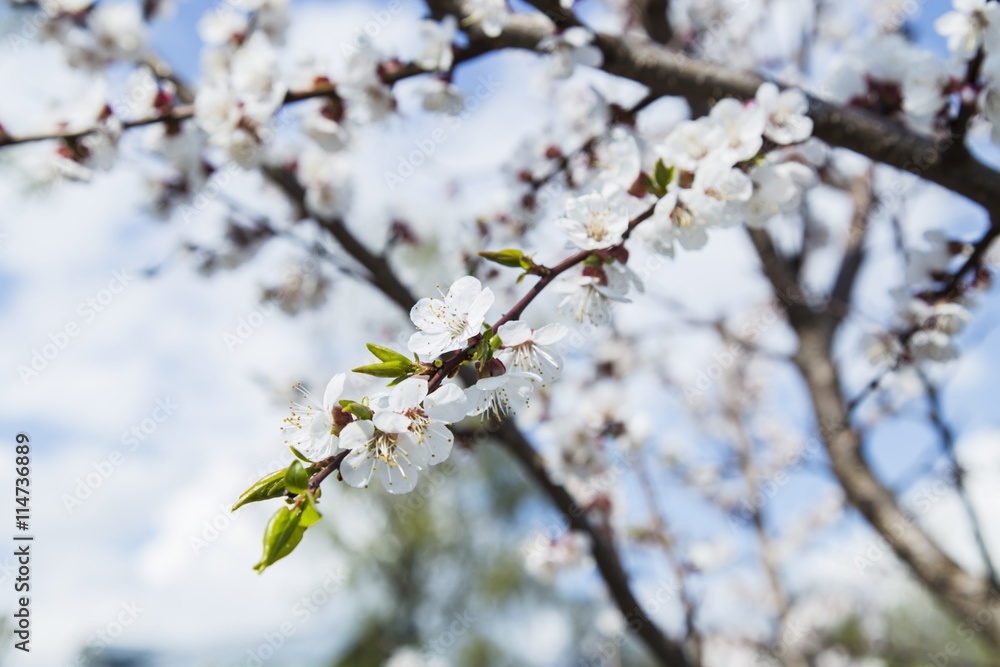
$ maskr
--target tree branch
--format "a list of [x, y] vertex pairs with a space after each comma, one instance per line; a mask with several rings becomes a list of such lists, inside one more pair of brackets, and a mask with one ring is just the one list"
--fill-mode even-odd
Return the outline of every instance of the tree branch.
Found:
[[[900, 509], [893, 494], [876, 478], [863, 456], [859, 433], [851, 426], [848, 409], [841, 388], [839, 372], [832, 358], [832, 343], [839, 321], [825, 312], [795, 316], [796, 310], [789, 307], [789, 322], [800, 339], [794, 361], [807, 386], [820, 430], [820, 435], [830, 459], [831, 467], [841, 486], [849, 503], [861, 513], [926, 587], [937, 595], [959, 616], [974, 615], [985, 608], [996, 589], [988, 579], [969, 575], [938, 547], [911, 516]], [[762, 261], [764, 271], [776, 292], [785, 288], [779, 279], [784, 270], [782, 266], [770, 266], [778, 258], [765, 233], [751, 235]], [[995, 645], [1000, 644], [1000, 619], [992, 613], [983, 630]]]

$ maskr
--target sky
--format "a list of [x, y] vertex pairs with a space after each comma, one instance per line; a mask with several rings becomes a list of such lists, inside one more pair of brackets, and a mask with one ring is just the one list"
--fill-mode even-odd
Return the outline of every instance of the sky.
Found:
[[[306, 540], [294, 557], [309, 566], [279, 566], [258, 577], [251, 569], [270, 508], [249, 506], [231, 515], [227, 508], [248, 483], [287, 460], [277, 432], [294, 382], [322, 387], [332, 370], [361, 362], [364, 342], [377, 336], [389, 341], [405, 329], [383, 326], [377, 312], [390, 308], [370, 291], [337, 284], [338, 312], [323, 310], [292, 319], [259, 303], [260, 283], [286, 265], [287, 252], [270, 252], [246, 266], [205, 279], [175, 247], [186, 237], [208, 232], [209, 211], [184, 228], [159, 222], [143, 210], [144, 184], [134, 138], [121, 167], [86, 184], [63, 183], [29, 194], [5, 164], [0, 184], [0, 365], [0, 458], [12, 462], [17, 432], [31, 436], [31, 500], [33, 645], [32, 658], [0, 653], [12, 665], [68, 665], [83, 646], [106, 633], [114, 649], [145, 648], [163, 655], [169, 664], [225, 664], [244, 659], [288, 623], [294, 631], [274, 664], [307, 664], [317, 637], [323, 650], [332, 650], [328, 628], [350, 614], [351, 599], [334, 594], [345, 572], [345, 562], [320, 539]], [[529, 59], [518, 54], [505, 64], [489, 57], [463, 68], [456, 82], [471, 91], [482, 77], [494, 74], [501, 85], [467, 123], [450, 131], [430, 168], [403, 185], [399, 198], [412, 204], [415, 224], [433, 227], [436, 214], [457, 218], [476, 207], [491, 181], [490, 169], [510, 151], [511, 139], [480, 131], [484, 127], [525, 127], [549, 102], [542, 93], [525, 90], [511, 73]], [[956, 424], [970, 460], [978, 462], [973, 491], [985, 508], [995, 505], [997, 415], [993, 407], [999, 367], [996, 294], [989, 294], [965, 337], [970, 353], [954, 370], [944, 395], [946, 415]], [[695, 284], [698, 304], [707, 315], [766, 293], [741, 235], [719, 235], [703, 256], [682, 255], [658, 275], [662, 285]], [[0, 100], [0, 120], [14, 131], [80, 94], [86, 81], [62, 68], [54, 48], [32, 45], [0, 58], [0, 89], [23, 92]], [[369, 137], [354, 175], [359, 187], [359, 218], [386, 219], [394, 210], [384, 197], [381, 176], [414, 139], [436, 127], [434, 118], [402, 119], [383, 137]], [[374, 9], [364, 3], [299, 3], [290, 41], [297, 50], [324, 49], [332, 53]], [[869, 452], [880, 474], [891, 479], [937, 445], [910, 414], [875, 430]], [[178, 2], [176, 15], [153, 31], [153, 43], [184, 76], [196, 78], [198, 45], [193, 24], [203, 10], [199, 2]], [[831, 572], [861, 589], [869, 582], [851, 572], [849, 556], [871, 536], [853, 520], [843, 524], [843, 543], [818, 545], [800, 575]], [[921, 196], [915, 226], [950, 218], [973, 234], [978, 212], [932, 187]], [[793, 516], [799, 497], [814, 497], [815, 475], [807, 471], [782, 490], [775, 507], [776, 516]], [[936, 505], [925, 519], [949, 545], [961, 526], [948, 500]], [[451, 175], [461, 171], [473, 184], [447, 213], [434, 208]], [[938, 50], [944, 46], [927, 25], [945, 3], [926, 2], [918, 23], [921, 43]], [[230, 191], [268, 211], [255, 177], [240, 174]], [[0, 555], [0, 611], [11, 611], [11, 557]], [[358, 499], [359, 513], [344, 513], [345, 531], [366, 538], [365, 499]], [[392, 21], [381, 39], [407, 45], [404, 21]], [[862, 294], [862, 308], [885, 309], [885, 296], [874, 291]], [[425, 292], [448, 275], [410, 275]], [[619, 311], [621, 327], [643, 326], [642, 318], [625, 308]], [[693, 502], [682, 512], [690, 529], [705, 516]], [[377, 242], [384, 229], [374, 225], [357, 229], [367, 242]], [[12, 488], [11, 465], [0, 465], [0, 488]], [[416, 106], [416, 93], [402, 84], [400, 105]], [[692, 378], [705, 362], [695, 354], [686, 371]], [[803, 405], [790, 379], [785, 401]], [[324, 601], [304, 615], [302, 602], [311, 596]], [[655, 588], [657, 577], [639, 578], [639, 591]], [[876, 282], [889, 267], [867, 267]], [[774, 330], [775, 344], [788, 344], [788, 336]], [[671, 287], [650, 289], [671, 297]], [[529, 317], [545, 319], [543, 306]], [[989, 539], [1000, 549], [1000, 532]], [[0, 506], [12, 509], [10, 493]]]

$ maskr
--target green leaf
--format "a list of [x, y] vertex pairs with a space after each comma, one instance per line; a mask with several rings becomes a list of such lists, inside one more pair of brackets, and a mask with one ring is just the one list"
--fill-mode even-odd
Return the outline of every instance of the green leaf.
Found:
[[268, 567], [291, 553], [301, 540], [306, 528], [301, 526], [302, 508], [291, 510], [283, 505], [271, 518], [265, 530], [263, 542], [264, 548], [262, 559], [254, 566], [255, 571], [262, 573]]
[[288, 491], [295, 494], [301, 494], [307, 490], [310, 476], [299, 460], [294, 460], [285, 473], [285, 485]]
[[367, 348], [375, 357], [384, 362], [394, 362], [408, 364], [412, 363], [408, 357], [389, 348], [377, 345], [372, 343], [368, 343]]
[[414, 364], [404, 357], [402, 361], [392, 361], [375, 364], [366, 365], [352, 369], [353, 372], [367, 374], [378, 377], [393, 378], [413, 372]]
[[368, 420], [372, 419], [374, 413], [366, 405], [349, 400], [343, 400], [339, 402], [343, 409], [361, 419]]
[[300, 520], [299, 525], [306, 528], [318, 522], [322, 516], [316, 507], [314, 498], [311, 493], [306, 493], [305, 496], [306, 500], [306, 504], [302, 510], [302, 517]]
[[285, 478], [286, 470], [282, 469], [268, 475], [256, 482], [242, 494], [232, 508], [233, 511], [246, 504], [281, 497], [286, 493]]
[[502, 345], [502, 340], [499, 335], [494, 335], [489, 341], [490, 348], [494, 351], [498, 350]]
[[506, 249], [499, 251], [482, 251], [477, 254], [487, 260], [493, 262], [512, 268], [529, 268], [522, 263], [526, 260], [529, 262], [529, 266], [534, 264], [531, 260], [526, 258], [521, 250], [515, 249]]

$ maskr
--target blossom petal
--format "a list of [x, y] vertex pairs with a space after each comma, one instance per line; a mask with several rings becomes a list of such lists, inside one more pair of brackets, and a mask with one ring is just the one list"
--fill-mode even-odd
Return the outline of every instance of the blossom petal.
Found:
[[459, 421], [467, 414], [467, 399], [465, 394], [457, 384], [445, 384], [424, 399], [424, 412], [433, 420], [451, 423]]
[[390, 465], [379, 459], [375, 465], [384, 488], [391, 494], [401, 494], [410, 492], [415, 488], [418, 476], [418, 469], [402, 460], [396, 465]]
[[389, 395], [389, 407], [391, 411], [399, 412], [419, 406], [427, 395], [428, 387], [428, 382], [426, 378], [422, 377], [410, 377], [393, 387]]
[[344, 427], [340, 434], [340, 444], [341, 448], [355, 450], [367, 447], [374, 434], [374, 426], [371, 421], [365, 420], [359, 420], [350, 423]]
[[326, 410], [331, 410], [342, 397], [346, 380], [346, 373], [335, 374], [329, 382], [325, 390], [323, 400], [323, 405]]
[[411, 420], [404, 415], [397, 412], [389, 411], [382, 411], [375, 414], [372, 421], [379, 430], [388, 433], [402, 433], [407, 431], [410, 426]]
[[429, 424], [425, 432], [424, 446], [430, 454], [429, 465], [436, 465], [442, 462], [448, 458], [452, 449], [454, 437], [450, 430], [443, 424], [439, 422]]
[[371, 457], [367, 447], [360, 447], [351, 451], [342, 462], [340, 468], [340, 474], [344, 481], [351, 486], [358, 488], [366, 487], [370, 482], [374, 469], [375, 460]]
[[513, 346], [522, 344], [532, 339], [532, 330], [527, 324], [519, 320], [513, 320], [505, 323], [498, 328], [497, 333], [505, 346]]
[[532, 339], [536, 345], [551, 345], [556, 343], [563, 339], [568, 333], [568, 329], [565, 325], [558, 323], [552, 323], [535, 330]]

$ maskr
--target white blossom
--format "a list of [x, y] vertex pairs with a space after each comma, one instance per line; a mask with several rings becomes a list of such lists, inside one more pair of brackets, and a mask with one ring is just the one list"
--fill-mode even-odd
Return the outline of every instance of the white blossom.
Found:
[[593, 34], [585, 28], [577, 26], [566, 29], [560, 33], [543, 38], [539, 44], [538, 49], [551, 53], [551, 73], [556, 78], [568, 78], [573, 72], [577, 64], [592, 67], [599, 67], [603, 61], [603, 54], [596, 46], [592, 45]]
[[372, 423], [383, 432], [409, 433], [418, 446], [426, 447], [429, 453], [429, 465], [435, 465], [447, 459], [450, 453], [454, 438], [447, 425], [461, 420], [466, 414], [467, 399], [461, 388], [453, 384], [444, 384], [428, 396], [428, 379], [421, 377], [411, 377], [391, 388], [388, 394], [380, 398]]
[[565, 215], [555, 222], [576, 246], [585, 250], [594, 250], [607, 248], [620, 244], [629, 224], [629, 213], [623, 201], [624, 192], [616, 186], [609, 184], [600, 192], [593, 192], [568, 200], [565, 205]]
[[631, 187], [638, 177], [641, 169], [641, 155], [636, 137], [628, 129], [616, 125], [606, 137], [597, 142], [594, 151], [594, 167], [597, 171], [596, 177], [599, 182], [605, 182], [614, 184], [625, 190]]
[[671, 189], [655, 204], [652, 216], [637, 228], [637, 235], [658, 252], [672, 257], [674, 253], [674, 241], [678, 242], [685, 250], [697, 250], [703, 247], [708, 241], [707, 230], [708, 224], [705, 218], [692, 207], [691, 200], [697, 198], [689, 194], [690, 190]]
[[495, 294], [488, 288], [483, 288], [479, 280], [469, 275], [454, 282], [442, 299], [422, 298], [411, 308], [410, 317], [419, 330], [410, 336], [408, 349], [414, 353], [433, 357], [464, 347], [468, 340], [480, 333], [487, 312], [494, 302]]
[[759, 151], [763, 142], [762, 135], [764, 131], [766, 120], [764, 111], [759, 104], [743, 102], [728, 98], [718, 101], [711, 111], [709, 117], [723, 133], [720, 149], [729, 153], [729, 158], [734, 163], [753, 158]]
[[469, 0], [468, 5], [470, 19], [478, 21], [484, 34], [489, 37], [498, 37], [509, 19], [509, 13], [506, 0]]
[[457, 29], [457, 19], [451, 15], [447, 15], [441, 21], [425, 20], [420, 23], [418, 36], [422, 46], [421, 50], [414, 60], [423, 69], [434, 71], [449, 71], [453, 62], [453, 43]]
[[773, 164], [763, 164], [753, 169], [749, 175], [753, 184], [753, 193], [751, 197], [736, 208], [733, 214], [750, 227], [759, 227], [777, 215], [797, 210], [801, 203], [803, 192], [817, 181], [813, 170], [797, 161]]
[[534, 383], [542, 381], [540, 377], [532, 373], [512, 370], [508, 370], [500, 375], [481, 378], [472, 386], [465, 390], [468, 401], [468, 416], [480, 415], [491, 416], [499, 420], [514, 414], [526, 406], [534, 389]]
[[286, 436], [285, 442], [293, 446], [312, 460], [319, 460], [330, 456], [336, 451], [339, 442], [338, 435], [350, 417], [340, 411], [339, 401], [343, 398], [346, 379], [346, 374], [337, 374], [331, 379], [326, 388], [321, 402], [317, 401], [311, 393], [300, 386], [296, 388], [304, 395], [305, 403], [292, 403], [291, 416], [285, 419], [283, 431]]
[[344, 75], [338, 82], [338, 92], [348, 103], [348, 116], [361, 122], [369, 122], [381, 120], [395, 109], [395, 99], [390, 88], [379, 77], [378, 70], [380, 55], [372, 48], [366, 44], [365, 48], [352, 52], [347, 61], [347, 70]]
[[198, 33], [202, 40], [210, 45], [219, 46], [242, 40], [249, 30], [249, 16], [243, 13], [219, 9], [215, 11], [207, 12], [198, 23]]
[[135, 60], [142, 55], [147, 46], [147, 29], [138, 4], [134, 2], [100, 2], [87, 14], [87, 24], [103, 57], [109, 59]]
[[301, 155], [298, 168], [298, 179], [304, 188], [307, 208], [311, 213], [323, 217], [339, 217], [345, 214], [351, 204], [350, 169], [346, 156], [340, 153], [329, 153], [316, 146], [308, 146]]
[[707, 116], [695, 120], [682, 122], [673, 129], [659, 148], [658, 153], [666, 165], [673, 165], [683, 171], [694, 172], [702, 159], [725, 145], [726, 141], [725, 132], [714, 120]]
[[627, 297], [630, 287], [634, 285], [641, 291], [642, 286], [637, 276], [622, 264], [616, 262], [598, 267], [583, 267], [577, 275], [568, 275], [553, 286], [554, 290], [565, 295], [558, 307], [582, 322], [589, 322], [595, 325], [605, 325], [611, 321], [611, 302], [630, 302]]
[[[947, 38], [949, 50], [957, 56], [964, 59], [971, 58], [982, 44], [988, 33], [996, 34], [1000, 20], [1000, 4], [986, 0], [953, 0], [954, 11], [947, 12], [935, 21], [934, 26], [938, 33]], [[995, 45], [996, 39], [989, 40]]]
[[512, 321], [504, 324], [496, 331], [503, 343], [503, 349], [496, 355], [507, 368], [512, 370], [532, 373], [541, 377], [544, 382], [553, 381], [558, 377], [562, 366], [562, 360], [554, 348], [568, 333], [566, 327], [557, 323], [549, 324], [534, 331], [523, 321]]
[[391, 494], [408, 493], [416, 486], [419, 470], [429, 462], [431, 457], [430, 450], [424, 443], [418, 443], [406, 429], [385, 431], [378, 428], [370, 420], [356, 420], [345, 426], [340, 434], [340, 444], [343, 449], [349, 450], [340, 467], [340, 474], [347, 484], [360, 488], [366, 487], [377, 472], [385, 489]]
[[779, 91], [776, 85], [770, 82], [764, 82], [758, 89], [755, 99], [765, 113], [766, 124], [763, 136], [780, 145], [786, 145], [804, 141], [811, 135], [814, 121], [806, 115], [808, 111], [808, 100], [802, 92], [794, 89]]

